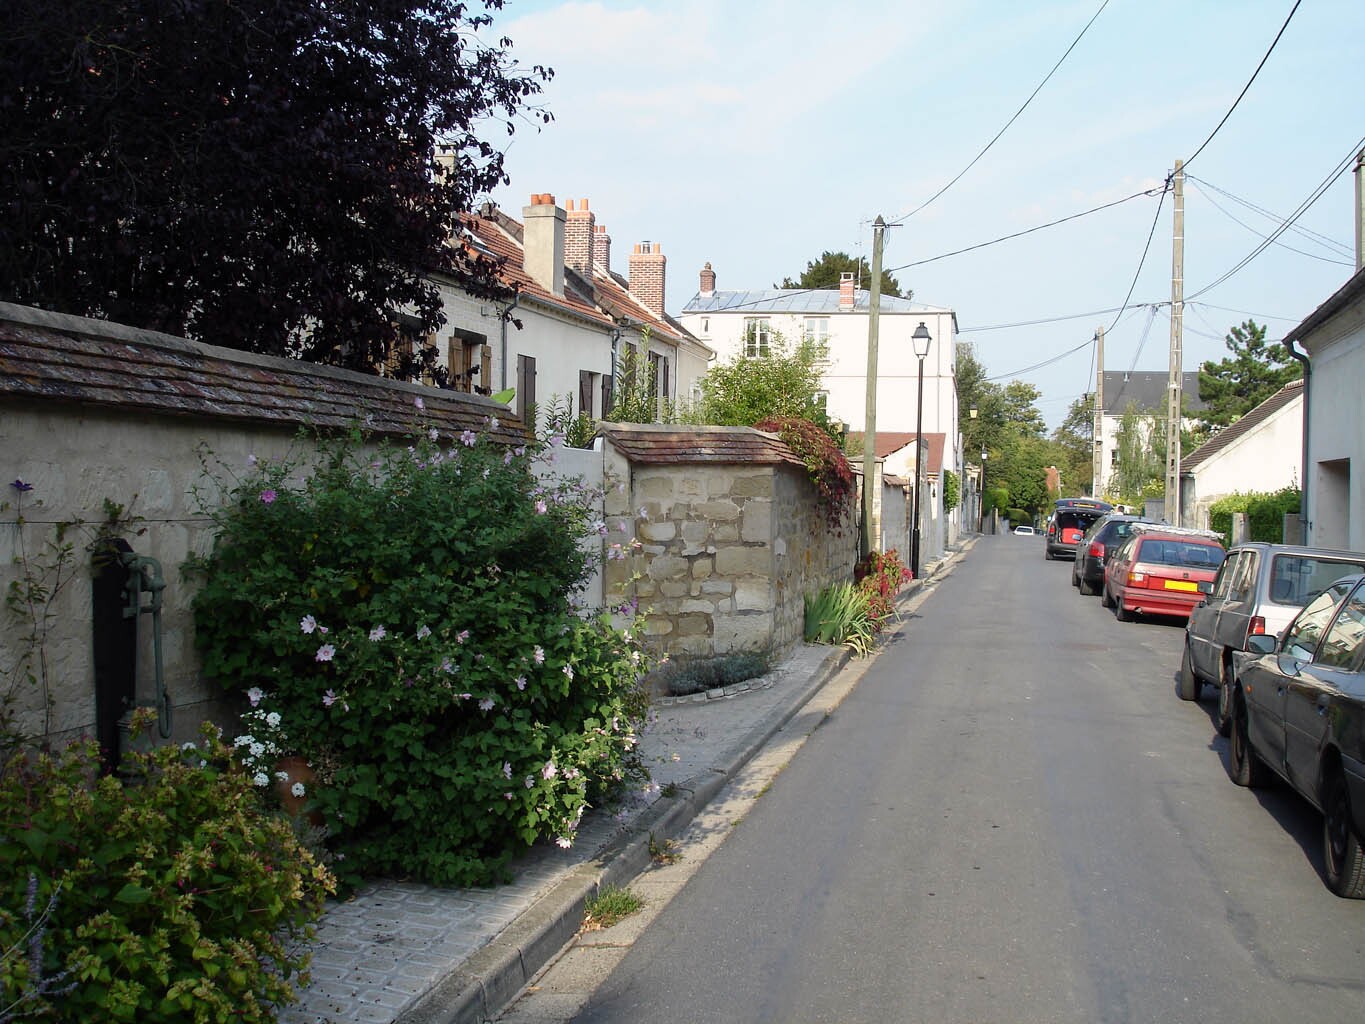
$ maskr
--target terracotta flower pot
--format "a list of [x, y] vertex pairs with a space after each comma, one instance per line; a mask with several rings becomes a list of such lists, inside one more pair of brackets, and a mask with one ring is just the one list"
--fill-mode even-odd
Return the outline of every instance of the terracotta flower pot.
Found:
[[[277, 775], [274, 785], [282, 807], [290, 816], [297, 818], [303, 815], [309, 824], [319, 828], [324, 823], [320, 811], [307, 809], [312, 801], [312, 788], [315, 783], [315, 773], [305, 757], [298, 755], [290, 755], [280, 758], [276, 765], [276, 772], [285, 774], [286, 778], [280, 779]], [[305, 788], [304, 796], [295, 795], [291, 787], [300, 782]]]

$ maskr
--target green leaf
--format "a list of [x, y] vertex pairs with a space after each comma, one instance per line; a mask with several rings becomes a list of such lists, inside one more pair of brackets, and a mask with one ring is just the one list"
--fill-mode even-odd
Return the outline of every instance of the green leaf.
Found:
[[496, 393], [491, 396], [492, 400], [504, 405], [510, 405], [516, 393], [515, 388], [510, 388]]
[[114, 897], [114, 901], [135, 905], [145, 904], [152, 899], [152, 893], [140, 886], [133, 883], [127, 883]]

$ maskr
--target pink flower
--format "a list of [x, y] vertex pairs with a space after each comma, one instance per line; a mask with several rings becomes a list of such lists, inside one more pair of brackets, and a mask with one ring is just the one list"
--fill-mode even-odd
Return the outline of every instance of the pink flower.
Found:
[[466, 447], [473, 447], [477, 441], [477, 436], [473, 431], [466, 429], [460, 436], [460, 440]]
[[264, 696], [264, 692], [258, 687], [252, 687], [247, 692], [248, 700], [252, 707], [257, 707]]
[[264, 489], [260, 494], [260, 499], [263, 504], [272, 504], [277, 498], [277, 492], [273, 489]]
[[494, 698], [488, 697], [480, 700], [478, 704], [480, 710], [487, 711], [492, 710], [495, 705]]
[[323, 696], [322, 702], [325, 707], [331, 707], [337, 700], [333, 690], [328, 689]]
[[428, 433], [429, 439], [433, 442], [438, 441], [439, 437], [439, 432], [436, 428], [432, 428]]
[[455, 639], [458, 643], [462, 644], [466, 642], [470, 635], [469, 629], [465, 629], [456, 634]]
[[563, 668], [563, 672], [570, 681], [574, 678], [574, 673], [571, 665], [565, 664]]
[[420, 395], [414, 398], [414, 405], [416, 409], [421, 410], [425, 410], [425, 404], [423, 399]]
[[335, 647], [331, 644], [325, 644], [318, 648], [314, 659], [319, 662], [328, 662], [332, 661], [335, 654]]
[[563, 849], [568, 849], [572, 847], [573, 843], [572, 839], [567, 836], [561, 836], [556, 839], [556, 844]]
[[504, 792], [504, 799], [510, 801], [514, 799], [513, 793], [509, 792]]
[[545, 653], [542, 647], [536, 644], [533, 654], [533, 658], [536, 664], [543, 664], [545, 660]]
[[424, 639], [430, 636], [431, 632], [430, 628], [423, 624], [417, 631], [417, 639]]
[[553, 761], [548, 761], [541, 770], [542, 777], [548, 780], [555, 777], [558, 772], [557, 767]]
[[523, 692], [526, 688], [527, 682], [525, 675], [516, 677], [515, 682], [518, 690]]
[[308, 634], [312, 634], [317, 628], [317, 623], [315, 618], [311, 615], [306, 615], [300, 621], [300, 628], [303, 633]]
[[504, 762], [502, 770], [503, 774], [506, 779], [510, 780], [512, 776], [512, 767], [510, 762]]
[[372, 642], [376, 642], [385, 638], [387, 634], [385, 626], [381, 624], [370, 631], [369, 638]]
[[535, 504], [535, 509], [538, 514], [545, 514], [548, 509], [547, 503], [542, 499], [538, 499]]

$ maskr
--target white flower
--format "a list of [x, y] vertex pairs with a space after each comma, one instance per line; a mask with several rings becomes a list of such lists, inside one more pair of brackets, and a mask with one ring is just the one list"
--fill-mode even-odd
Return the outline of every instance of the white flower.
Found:
[[295, 782], [290, 788], [290, 793], [297, 798], [301, 798], [305, 795], [306, 791], [305, 785], [301, 782]]
[[573, 843], [572, 839], [567, 836], [561, 836], [556, 839], [557, 845], [564, 849], [568, 849], [572, 847]]
[[259, 742], [256, 742], [249, 745], [249, 752], [253, 758], [260, 758], [265, 752], [265, 745]]
[[288, 772], [282, 770], [275, 772], [275, 780], [280, 783], [285, 783], [289, 781], [289, 776]]
[[504, 762], [502, 771], [505, 778], [510, 780], [512, 776], [512, 767], [510, 762]]
[[234, 747], [240, 747], [249, 746], [257, 742], [252, 734], [244, 734], [234, 738]]
[[278, 712], [269, 712], [266, 717], [266, 724], [272, 729], [277, 729], [279, 726], [282, 718]]
[[533, 658], [536, 664], [543, 664], [545, 660], [545, 653], [542, 647], [538, 645], [534, 646]]
[[484, 711], [492, 710], [495, 705], [495, 701], [490, 697], [481, 699], [478, 703], [479, 708]]
[[555, 777], [558, 771], [557, 767], [552, 760], [545, 764], [541, 771], [542, 777], [548, 780]]
[[428, 435], [431, 441], [434, 442], [438, 441], [439, 437], [439, 431], [435, 428], [431, 428]]
[[258, 787], [264, 787], [270, 784], [270, 777], [264, 772], [257, 772], [253, 777], [253, 784]]
[[430, 628], [423, 624], [417, 631], [417, 639], [424, 639], [430, 636], [431, 632]]
[[574, 673], [571, 665], [567, 664], [563, 668], [563, 672], [570, 681], [574, 678]]
[[533, 788], [534, 784], [534, 777], [527, 775], [524, 780], [525, 788]]
[[248, 699], [252, 707], [257, 706], [264, 697], [264, 692], [258, 687], [252, 687], [247, 692]]
[[385, 626], [381, 624], [370, 631], [369, 635], [369, 639], [374, 642], [380, 641], [386, 637], [387, 633]]
[[300, 621], [300, 628], [303, 633], [307, 634], [311, 634], [317, 629], [317, 623], [315, 617], [311, 615], [305, 615]]

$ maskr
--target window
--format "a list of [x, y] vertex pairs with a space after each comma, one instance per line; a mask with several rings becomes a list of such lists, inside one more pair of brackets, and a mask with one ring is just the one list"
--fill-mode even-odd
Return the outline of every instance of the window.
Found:
[[456, 328], [448, 344], [447, 359], [448, 374], [447, 387], [461, 392], [488, 394], [490, 390], [485, 383], [485, 366], [491, 351], [486, 348], [486, 336]]
[[1295, 620], [1286, 635], [1283, 644], [1283, 651], [1302, 662], [1311, 661], [1319, 640], [1341, 598], [1339, 593], [1329, 590], [1311, 602]]
[[594, 414], [594, 399], [596, 388], [596, 379], [599, 375], [590, 371], [582, 370], [579, 375], [579, 391], [577, 416], [585, 416], [592, 418]]
[[700, 323], [700, 329], [703, 336], [709, 336], [709, 317], [702, 317]]
[[1240, 552], [1233, 559], [1226, 561], [1219, 571], [1214, 582], [1211, 597], [1216, 600], [1221, 600], [1225, 598], [1231, 588], [1233, 579], [1239, 575], [1240, 569], [1245, 563], [1249, 556], [1247, 552]]
[[806, 317], [804, 327], [804, 338], [815, 341], [823, 344], [828, 342], [830, 317]]
[[1319, 664], [1346, 670], [1358, 669], [1365, 643], [1361, 642], [1365, 635], [1365, 593], [1359, 586], [1355, 592], [1345, 603], [1323, 641], [1316, 660]]
[[771, 335], [770, 322], [768, 318], [746, 318], [744, 324], [744, 356], [751, 358], [760, 357], [765, 358], [770, 355]]

